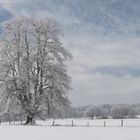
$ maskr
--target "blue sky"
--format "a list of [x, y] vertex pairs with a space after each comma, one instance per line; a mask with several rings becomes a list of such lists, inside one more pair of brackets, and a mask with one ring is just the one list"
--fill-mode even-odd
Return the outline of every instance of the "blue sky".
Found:
[[69, 67], [68, 71], [72, 78], [72, 83], [73, 89], [70, 93], [70, 98], [72, 105], [76, 106], [90, 104], [118, 103], [139, 103], [140, 95], [140, 0], [33, 0], [13, 0], [11, 3], [11, 0], [0, 0], [0, 22], [1, 22], [15, 16], [31, 16], [43, 18], [47, 17], [49, 18], [53, 18], [59, 22], [64, 32], [64, 36], [62, 40], [64, 47], [68, 48], [73, 55], [74, 59], [69, 63]]

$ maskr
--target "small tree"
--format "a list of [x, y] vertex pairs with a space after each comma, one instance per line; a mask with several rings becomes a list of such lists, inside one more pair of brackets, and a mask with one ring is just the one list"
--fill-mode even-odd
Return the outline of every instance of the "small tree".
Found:
[[1, 110], [3, 113], [17, 111], [14, 107], [18, 108], [18, 112], [26, 114], [27, 118], [26, 124], [33, 124], [33, 118], [37, 116], [38, 118], [42, 114], [47, 113], [48, 116], [62, 111], [64, 107], [69, 105], [69, 101], [67, 96], [67, 92], [70, 88], [70, 84], [71, 80], [67, 73], [67, 68], [64, 62], [72, 58], [71, 54], [65, 49], [62, 47], [62, 43], [60, 41], [61, 31], [58, 25], [54, 20], [46, 19], [37, 19], [31, 18], [21, 17], [19, 18], [15, 18], [6, 22], [3, 25], [4, 29], [3, 35], [1, 39], [0, 73], [0, 85], [1, 91], [0, 96], [1, 100]]
[[100, 118], [102, 116], [101, 109], [98, 107], [94, 106], [90, 106], [89, 109], [88, 107], [84, 113], [85, 117], [89, 117], [93, 120], [96, 116], [96, 118]]
[[107, 104], [106, 104], [99, 106], [99, 107], [101, 111], [101, 117], [102, 119], [106, 119], [110, 116], [111, 110], [111, 105]]

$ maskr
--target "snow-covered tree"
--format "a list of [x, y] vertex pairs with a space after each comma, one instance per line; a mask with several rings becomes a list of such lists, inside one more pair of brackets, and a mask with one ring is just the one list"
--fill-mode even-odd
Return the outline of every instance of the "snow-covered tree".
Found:
[[136, 109], [133, 107], [131, 107], [128, 113], [128, 118], [136, 118], [137, 114]]
[[91, 106], [89, 107], [85, 110], [84, 115], [86, 117], [90, 117], [92, 119], [96, 118], [94, 117], [98, 118], [102, 116], [102, 113], [100, 108], [96, 106]]
[[15, 18], [3, 23], [3, 34], [1, 38], [0, 51], [0, 100], [1, 112], [5, 113], [9, 113], [13, 112], [22, 113], [26, 114], [27, 118], [26, 124], [32, 123], [34, 118], [40, 116], [44, 113], [48, 115], [51, 115], [62, 111], [64, 107], [69, 105], [69, 101], [67, 96], [68, 91], [71, 87], [70, 86], [71, 79], [67, 73], [66, 61], [72, 58], [72, 56], [62, 45], [60, 38], [62, 34], [58, 24], [54, 20], [50, 19], [37, 19], [33, 18], [19, 17], [20, 18]]
[[118, 105], [114, 105], [112, 108], [111, 112], [112, 118], [117, 119], [123, 119], [128, 117], [129, 113], [131, 114], [130, 110], [131, 112], [131, 107], [128, 105], [124, 104], [120, 104]]
[[104, 105], [100, 105], [99, 107], [101, 111], [101, 118], [104, 119], [108, 118], [111, 114], [111, 110], [112, 106], [108, 104], [102, 104]]

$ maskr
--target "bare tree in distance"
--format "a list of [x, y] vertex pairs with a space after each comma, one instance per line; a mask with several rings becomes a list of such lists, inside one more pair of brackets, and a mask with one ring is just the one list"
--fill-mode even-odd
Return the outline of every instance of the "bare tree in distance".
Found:
[[85, 117], [89, 117], [93, 120], [96, 116], [96, 118], [100, 118], [102, 115], [102, 111], [99, 107], [95, 106], [91, 106], [89, 107], [85, 110], [84, 115]]
[[67, 67], [65, 62], [71, 59], [72, 57], [71, 53], [64, 48], [60, 40], [62, 33], [57, 22], [51, 19], [39, 19], [23, 17], [19, 17], [10, 20], [3, 23], [3, 34], [1, 38], [0, 63], [0, 99], [1, 111], [2, 113], [13, 112], [22, 112], [26, 115], [27, 119], [26, 124], [32, 124], [34, 117], [39, 116], [45, 112], [48, 116], [58, 112], [61, 112], [65, 106], [69, 106], [70, 103], [68, 99], [68, 92], [71, 88], [70, 84], [71, 82], [71, 77], [67, 73]]

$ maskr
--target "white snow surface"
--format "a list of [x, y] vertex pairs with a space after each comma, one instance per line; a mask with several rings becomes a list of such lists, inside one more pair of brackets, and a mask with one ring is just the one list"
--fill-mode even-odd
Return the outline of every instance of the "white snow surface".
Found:
[[[138, 125], [136, 126], [126, 126], [122, 127], [118, 126], [111, 126], [105, 127], [99, 126], [95, 127], [91, 126], [92, 127], [82, 126], [73, 126], [73, 127], [69, 125], [67, 126], [51, 126], [52, 120], [48, 120], [50, 121], [41, 122], [43, 121], [38, 121], [38, 125], [39, 123], [41, 125], [33, 126], [24, 126], [13, 124], [12, 125], [4, 124], [0, 125], [0, 140], [140, 140], [140, 128]], [[54, 120], [58, 123], [65, 124], [69, 122], [71, 122], [70, 119], [66, 119], [64, 120]], [[82, 122], [87, 122], [87, 120], [76, 120], [72, 121], [74, 122], [78, 121], [77, 122], [77, 124], [80, 124]], [[115, 125], [115, 121], [117, 122], [118, 121], [119, 123], [119, 120], [107, 120], [111, 122], [112, 121]], [[132, 121], [136, 123], [135, 124], [138, 124], [138, 120], [137, 119]], [[94, 120], [94, 123], [95, 121], [98, 125], [98, 121], [100, 122], [101, 120]], [[129, 121], [131, 122], [132, 120], [127, 120], [127, 124]]]

